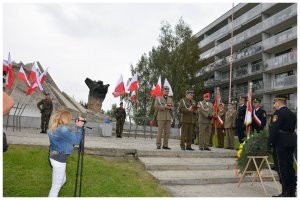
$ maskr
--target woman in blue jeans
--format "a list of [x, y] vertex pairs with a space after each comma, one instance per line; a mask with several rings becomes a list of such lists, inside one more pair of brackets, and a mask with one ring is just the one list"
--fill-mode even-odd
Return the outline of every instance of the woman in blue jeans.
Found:
[[66, 165], [68, 156], [74, 152], [73, 145], [75, 144], [79, 144], [81, 140], [82, 136], [84, 122], [82, 122], [83, 118], [78, 118], [76, 121], [77, 131], [73, 133], [69, 126], [72, 119], [72, 115], [69, 111], [63, 110], [57, 110], [52, 116], [50, 120], [50, 126], [48, 132], [50, 143], [50, 147], [49, 158], [53, 169], [52, 180], [52, 186], [48, 196], [51, 197], [57, 197], [61, 187], [66, 181]]

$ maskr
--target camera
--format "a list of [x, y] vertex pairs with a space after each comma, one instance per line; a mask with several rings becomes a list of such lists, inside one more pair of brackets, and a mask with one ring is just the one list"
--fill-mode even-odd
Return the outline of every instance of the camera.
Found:
[[76, 124], [76, 121], [80, 121], [84, 123], [84, 126], [87, 122], [86, 119], [80, 120], [82, 119], [76, 118], [75, 121]]

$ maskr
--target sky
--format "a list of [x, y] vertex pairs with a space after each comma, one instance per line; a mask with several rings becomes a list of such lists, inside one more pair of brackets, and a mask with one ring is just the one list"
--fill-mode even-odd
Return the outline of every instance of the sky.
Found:
[[20, 3], [4, 3], [2, 16], [3, 22], [2, 26], [3, 44], [3, 59], [7, 58], [9, 51], [13, 60], [17, 62], [30, 63], [38, 60], [44, 68], [49, 67], [48, 71], [60, 89], [77, 100], [87, 102], [89, 90], [84, 81], [87, 77], [96, 81], [101, 80], [110, 86], [102, 107], [104, 111], [110, 110], [113, 103], [119, 104], [121, 98], [113, 98], [112, 93], [121, 74], [123, 75], [124, 83], [131, 77], [130, 65], [135, 66], [142, 55], [149, 52], [153, 46], [157, 46], [162, 21], [167, 21], [174, 27], [181, 17], [191, 28], [194, 35], [232, 8], [232, 3], [200, 3], [194, 2], [184, 3], [168, 1], [164, 3], [151, 2], [143, 3], [128, 2], [124, 3], [107, 3], [103, 2], [85, 3]]

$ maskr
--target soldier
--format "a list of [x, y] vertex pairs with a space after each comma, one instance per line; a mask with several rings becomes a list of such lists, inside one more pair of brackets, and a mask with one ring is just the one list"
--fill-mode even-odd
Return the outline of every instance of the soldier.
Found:
[[40, 133], [46, 133], [48, 126], [51, 114], [53, 110], [53, 104], [49, 93], [45, 93], [45, 99], [44, 99], [37, 103], [37, 106], [41, 113], [41, 129], [42, 129]]
[[126, 116], [126, 112], [124, 108], [123, 107], [123, 102], [121, 102], [120, 105], [120, 107], [116, 109], [115, 113], [116, 121], [117, 119], [116, 128], [116, 137], [118, 138], [122, 138], [123, 127], [125, 122]]
[[216, 120], [215, 118], [215, 122], [217, 127], [217, 134], [218, 144], [218, 148], [223, 148], [224, 146], [224, 127], [225, 115], [226, 113], [224, 108], [224, 104], [220, 104], [218, 108], [218, 115]]
[[260, 104], [261, 100], [257, 99], [254, 99], [253, 117], [252, 126], [252, 131], [254, 131], [254, 130], [258, 133], [263, 130], [266, 125], [266, 112], [261, 107], [260, 109]]
[[226, 149], [234, 149], [234, 133], [233, 129], [235, 128], [236, 118], [237, 112], [234, 108], [233, 103], [229, 103], [228, 106], [228, 110], [225, 115], [225, 120], [224, 125], [226, 137], [227, 144], [226, 145]]
[[286, 103], [287, 98], [284, 96], [277, 96], [274, 100], [274, 106], [277, 110], [274, 114], [273, 118], [273, 122], [269, 134], [269, 143], [268, 143], [271, 148], [276, 149], [277, 162], [278, 170], [278, 174], [280, 178], [282, 186], [282, 193], [276, 197], [295, 197], [296, 187], [296, 179], [295, 172], [293, 166], [293, 154], [297, 144], [297, 137], [295, 131], [297, 121], [296, 119], [296, 115], [287, 108]]
[[197, 104], [199, 108], [197, 112], [199, 113], [199, 127], [200, 131], [199, 136], [200, 141], [199, 144], [199, 149], [203, 151], [203, 150], [207, 150], [209, 151], [212, 149], [208, 148], [209, 144], [209, 140], [212, 133], [212, 119], [214, 115], [214, 109], [213, 105], [210, 101], [210, 93], [206, 93], [204, 94], [203, 95], [203, 101], [201, 101]]
[[192, 90], [187, 90], [186, 93], [186, 97], [180, 100], [179, 111], [181, 114], [180, 119], [181, 117], [181, 137], [180, 146], [182, 150], [188, 150], [193, 151], [195, 150], [191, 148], [193, 132], [194, 128], [194, 124], [193, 124], [195, 116], [194, 115], [196, 108], [197, 110], [197, 105], [196, 101], [193, 100], [194, 91]]
[[163, 96], [159, 97], [158, 96], [155, 100], [154, 108], [158, 111], [157, 115], [158, 127], [156, 142], [157, 149], [161, 149], [161, 137], [163, 133], [163, 144], [162, 148], [168, 150], [172, 149], [168, 147], [168, 141], [170, 133], [171, 126], [172, 112], [174, 110], [174, 106], [172, 98], [168, 96], [169, 91], [169, 87], [164, 85]]
[[239, 143], [243, 143], [244, 140], [243, 139], [245, 136], [245, 127], [244, 123], [246, 111], [246, 107], [247, 108], [245, 104], [246, 98], [244, 97], [240, 97], [239, 102], [240, 105], [239, 106], [237, 114], [236, 123], [236, 130], [239, 141]]

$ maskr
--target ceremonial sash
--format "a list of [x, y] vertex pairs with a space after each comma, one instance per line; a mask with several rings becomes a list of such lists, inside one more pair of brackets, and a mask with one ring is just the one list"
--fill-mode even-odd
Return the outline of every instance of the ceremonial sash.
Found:
[[220, 117], [219, 114], [217, 119], [220, 126], [223, 126], [223, 121]]
[[254, 109], [253, 115], [254, 121], [255, 121], [257, 125], [261, 126], [261, 122], [259, 118], [257, 117], [255, 113], [256, 112]]

